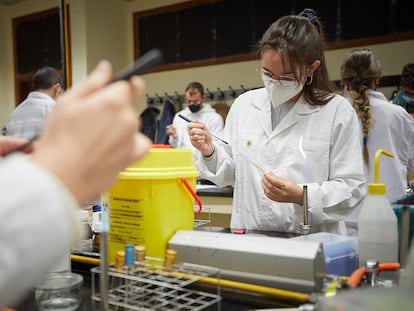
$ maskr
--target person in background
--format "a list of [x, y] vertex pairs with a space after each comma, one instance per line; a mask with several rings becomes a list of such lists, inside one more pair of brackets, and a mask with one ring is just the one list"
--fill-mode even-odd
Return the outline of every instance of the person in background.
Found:
[[45, 122], [56, 103], [56, 100], [61, 91], [61, 84], [62, 82], [60, 74], [53, 68], [46, 66], [40, 69], [34, 74], [32, 83], [33, 91], [30, 92], [25, 100], [16, 107], [9, 119], [6, 129], [6, 134], [12, 136], [30, 139], [41, 132]]
[[111, 65], [103, 60], [89, 76], [86, 81], [68, 91], [59, 100], [46, 122], [45, 127], [35, 144], [29, 145], [24, 151], [31, 154], [13, 151], [27, 140], [8, 136], [0, 136], [0, 183], [0, 194], [2, 201], [0, 208], [0, 307], [11, 307], [13, 303], [17, 303], [23, 293], [37, 282], [46, 271], [73, 245], [79, 240], [81, 230], [77, 215], [80, 205], [95, 198], [115, 181], [119, 173], [127, 166], [143, 157], [150, 148], [151, 141], [138, 131], [139, 123], [133, 105], [135, 99], [144, 93], [144, 82], [138, 77], [132, 77], [129, 82], [122, 81], [110, 84], [112, 73]]
[[391, 102], [395, 104], [403, 107], [414, 118], [414, 63], [411, 63], [404, 66], [402, 71], [399, 89]]
[[231, 229], [241, 229], [301, 233], [304, 213], [304, 196], [303, 185], [307, 186], [310, 233], [321, 231], [342, 234], [346, 234], [344, 218], [362, 202], [366, 194], [366, 180], [364, 176], [358, 119], [355, 111], [345, 98], [336, 94], [328, 76], [324, 53], [324, 42], [322, 25], [313, 9], [306, 9], [299, 14], [281, 17], [269, 27], [258, 43], [257, 52], [261, 59], [261, 67], [257, 70], [266, 87], [242, 93], [233, 103], [228, 114], [222, 137], [229, 144], [213, 141], [206, 124], [199, 122], [189, 122], [188, 131], [192, 144], [199, 150], [198, 155], [202, 160], [200, 175], [221, 186], [234, 185], [233, 204], [231, 222]]
[[[187, 148], [193, 150], [193, 155], [196, 150], [192, 145], [187, 132], [187, 127], [188, 123], [177, 115], [181, 114], [191, 120], [196, 120], [202, 122], [207, 125], [212, 134], [219, 134], [223, 130], [224, 124], [224, 120], [212, 107], [209, 103], [204, 102], [205, 99], [204, 88], [202, 84], [198, 82], [190, 82], [185, 89], [185, 95], [187, 106], [175, 115], [172, 123], [166, 127], [166, 132], [169, 137], [169, 144], [174, 148]], [[196, 167], [197, 165], [197, 158], [193, 157]]]
[[[380, 81], [382, 72], [380, 63], [370, 49], [355, 49], [344, 59], [340, 69], [342, 83], [346, 89], [347, 97], [356, 111], [360, 120], [360, 127], [362, 132], [363, 154], [365, 166], [365, 176], [370, 184], [374, 182], [374, 157], [377, 150], [383, 149], [393, 154], [395, 158], [382, 157], [379, 163], [380, 182], [386, 184], [386, 195], [391, 202], [403, 197], [408, 187], [408, 180], [414, 171], [414, 119], [399, 105], [390, 105], [388, 99], [376, 89]], [[350, 233], [356, 233], [359, 210], [355, 210], [347, 219], [347, 225]]]

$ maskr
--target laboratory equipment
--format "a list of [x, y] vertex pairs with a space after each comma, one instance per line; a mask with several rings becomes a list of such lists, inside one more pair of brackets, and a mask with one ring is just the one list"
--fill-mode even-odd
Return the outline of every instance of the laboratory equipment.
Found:
[[[219, 269], [207, 266], [197, 265], [186, 263], [174, 263], [168, 262], [168, 267], [165, 266], [165, 260], [161, 258], [150, 257], [146, 256], [145, 262], [136, 262], [134, 266], [117, 267], [113, 266], [108, 266], [108, 274], [111, 280], [107, 294], [109, 307], [122, 308], [129, 310], [161, 310], [165, 311], [172, 310], [203, 310], [210, 306], [214, 306], [220, 303], [221, 299], [220, 294], [220, 287], [216, 286], [215, 294], [191, 287], [198, 281], [204, 278], [214, 277], [215, 279], [220, 280]], [[102, 294], [96, 285], [97, 281], [100, 277], [102, 272], [99, 267], [91, 268], [92, 276], [92, 300], [98, 302], [102, 300]]]
[[380, 148], [376, 153], [374, 159], [374, 183], [368, 184], [368, 194], [365, 200], [358, 217], [358, 235], [359, 257], [359, 266], [364, 266], [367, 261], [374, 260], [381, 262], [398, 262], [398, 229], [397, 218], [386, 195], [386, 185], [379, 182], [379, 158], [381, 154], [393, 157], [392, 154]]
[[36, 303], [40, 311], [48, 311], [52, 310], [71, 311], [75, 310], [79, 307], [81, 300], [81, 287], [83, 283], [83, 276], [76, 273], [67, 272], [67, 273], [46, 273], [43, 278], [35, 287], [35, 297]]
[[316, 241], [305, 241], [283, 238], [272, 237], [261, 235], [237, 234], [217, 232], [201, 231], [178, 230], [168, 243], [169, 248], [177, 251], [177, 260], [181, 262], [187, 262], [195, 264], [214, 266], [220, 269], [222, 278], [235, 281], [309, 293], [315, 291], [321, 291], [323, 284], [323, 279], [325, 272], [325, 265], [322, 244]]

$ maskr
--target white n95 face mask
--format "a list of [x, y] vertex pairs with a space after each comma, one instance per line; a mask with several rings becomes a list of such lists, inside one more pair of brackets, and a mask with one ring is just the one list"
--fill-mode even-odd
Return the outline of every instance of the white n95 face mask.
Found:
[[296, 81], [290, 85], [282, 85], [279, 81], [275, 80], [263, 79], [263, 82], [267, 91], [270, 100], [273, 107], [275, 108], [281, 105], [298, 94], [298, 93], [302, 91], [304, 85]]

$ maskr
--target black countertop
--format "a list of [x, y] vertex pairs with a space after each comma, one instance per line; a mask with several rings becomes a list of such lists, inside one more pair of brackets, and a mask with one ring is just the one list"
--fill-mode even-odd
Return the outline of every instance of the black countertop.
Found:
[[196, 187], [196, 192], [198, 196], [219, 197], [233, 197], [233, 187], [229, 186], [225, 187], [219, 187], [215, 185], [207, 184], [197, 184]]

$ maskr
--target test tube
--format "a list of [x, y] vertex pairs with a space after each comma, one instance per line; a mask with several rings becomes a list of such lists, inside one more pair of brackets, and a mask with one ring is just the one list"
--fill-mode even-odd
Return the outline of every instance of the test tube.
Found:
[[167, 249], [165, 253], [164, 264], [164, 268], [167, 270], [172, 270], [172, 267], [175, 265], [177, 252], [176, 251], [171, 249]]
[[117, 251], [116, 255], [114, 269], [115, 267], [116, 272], [122, 272], [123, 268], [124, 268], [125, 260], [125, 251], [121, 250]]
[[142, 245], [139, 245], [135, 246], [135, 258], [136, 266], [139, 267], [144, 267], [145, 265], [146, 247], [147, 246]]
[[134, 266], [134, 258], [135, 254], [134, 245], [132, 244], [126, 244], [125, 247], [125, 266], [127, 270]]
[[[116, 253], [115, 262], [114, 264], [115, 272], [119, 273], [123, 273], [125, 260], [125, 251], [121, 250], [118, 250]], [[110, 289], [112, 290], [122, 285], [123, 284], [123, 280], [121, 277], [113, 276], [111, 278], [110, 285]]]
[[[134, 245], [132, 244], [126, 244], [125, 247], [125, 266], [127, 274], [127, 275], [131, 275], [133, 274], [134, 262]], [[132, 281], [128, 278], [126, 281], [126, 289], [125, 294], [126, 296], [125, 299], [128, 304], [132, 293]]]

